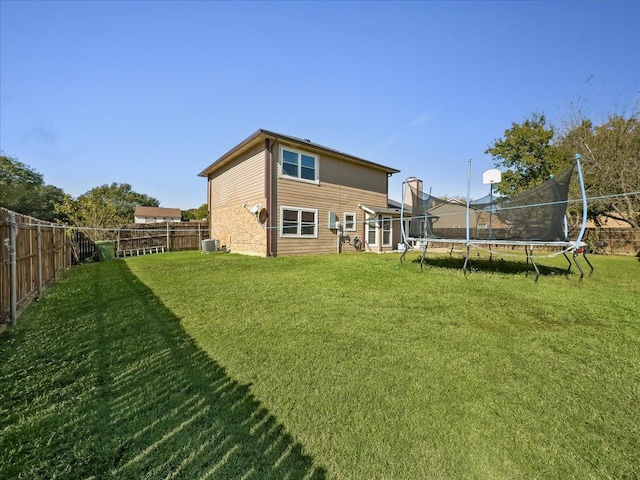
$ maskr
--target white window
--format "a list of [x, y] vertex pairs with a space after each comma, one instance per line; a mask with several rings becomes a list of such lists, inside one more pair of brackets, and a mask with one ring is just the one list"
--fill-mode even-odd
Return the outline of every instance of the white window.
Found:
[[366, 233], [367, 243], [371, 246], [376, 246], [380, 244], [383, 246], [391, 246], [392, 242], [392, 217], [372, 216], [366, 220]]
[[318, 156], [287, 147], [282, 147], [280, 152], [281, 174], [282, 178], [290, 178], [314, 183], [318, 183], [319, 176], [318, 173]]
[[345, 212], [344, 215], [344, 220], [343, 224], [345, 232], [346, 231], [356, 231], [357, 220], [356, 213], [349, 212]]
[[281, 209], [280, 233], [281, 237], [317, 238], [318, 226], [318, 214], [317, 210], [282, 206]]
[[378, 228], [377, 218], [372, 216], [372, 217], [368, 218], [366, 224], [366, 233], [367, 243], [371, 246], [377, 246], [377, 234]]
[[391, 246], [392, 242], [392, 221], [391, 217], [382, 217], [381, 227], [382, 231], [382, 246]]

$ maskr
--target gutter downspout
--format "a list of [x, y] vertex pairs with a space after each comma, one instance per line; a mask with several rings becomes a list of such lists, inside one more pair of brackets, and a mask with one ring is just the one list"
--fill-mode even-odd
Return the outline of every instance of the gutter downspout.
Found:
[[273, 226], [273, 224], [275, 213], [273, 202], [272, 185], [273, 178], [272, 171], [272, 145], [269, 138], [265, 138], [265, 200], [267, 207], [268, 215], [266, 225], [267, 230], [266, 239], [266, 252], [267, 256], [276, 256], [274, 249], [275, 240], [273, 236], [275, 232]]

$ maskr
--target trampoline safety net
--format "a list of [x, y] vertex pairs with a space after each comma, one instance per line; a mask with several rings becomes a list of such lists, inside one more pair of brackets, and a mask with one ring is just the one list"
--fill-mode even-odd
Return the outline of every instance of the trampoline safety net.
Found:
[[[469, 202], [469, 234], [471, 240], [541, 241], [548, 242], [567, 241], [564, 222], [567, 207], [570, 181], [574, 170], [574, 166], [521, 194], [509, 197], [488, 195], [482, 198]], [[411, 185], [412, 207], [411, 220], [409, 224], [409, 236], [415, 239], [466, 239], [467, 209], [466, 202], [441, 199], [417, 190]]]

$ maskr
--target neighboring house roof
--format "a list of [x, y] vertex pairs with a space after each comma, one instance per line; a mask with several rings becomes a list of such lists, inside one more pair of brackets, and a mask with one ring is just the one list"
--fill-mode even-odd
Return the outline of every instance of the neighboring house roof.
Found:
[[234, 156], [252, 148], [268, 139], [286, 141], [305, 146], [310, 149], [334, 155], [384, 171], [389, 174], [399, 173], [400, 171], [374, 162], [314, 143], [307, 139], [303, 139], [270, 131], [262, 129], [259, 129], [253, 134], [241, 142], [219, 158], [200, 173], [199, 176], [206, 177], [211, 173], [221, 167], [230, 160]]
[[[429, 212], [436, 210], [441, 210], [449, 208], [452, 211], [457, 210], [462, 211], [466, 210], [466, 203], [453, 199], [455, 200], [449, 200], [443, 203], [440, 203], [428, 209]], [[470, 206], [470, 210], [482, 210], [481, 208], [477, 208], [473, 206]]]
[[135, 209], [134, 216], [139, 217], [151, 217], [174, 218], [181, 218], [181, 210], [177, 208], [149, 207], [150, 206], [137, 206]]

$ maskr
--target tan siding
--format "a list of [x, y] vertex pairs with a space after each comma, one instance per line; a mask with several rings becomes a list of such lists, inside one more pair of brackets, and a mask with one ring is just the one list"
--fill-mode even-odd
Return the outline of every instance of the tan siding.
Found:
[[263, 148], [257, 146], [256, 149], [226, 165], [212, 175], [209, 183], [211, 203], [210, 207], [214, 209], [235, 204], [247, 202], [247, 198], [264, 197], [264, 168], [265, 154]]
[[[278, 190], [276, 220], [274, 224], [278, 227], [277, 244], [278, 255], [284, 255], [318, 253], [337, 253], [337, 239], [335, 230], [328, 229], [329, 211], [335, 212], [342, 223], [345, 212], [356, 213], [357, 228], [355, 232], [344, 232], [352, 239], [357, 236], [363, 239], [365, 213], [360, 209], [359, 204], [369, 205], [386, 206], [387, 196], [383, 194], [343, 185], [321, 181], [320, 185], [315, 185], [288, 179], [278, 179], [277, 186]], [[282, 238], [279, 231], [280, 223], [280, 208], [283, 205], [294, 207], [314, 209], [318, 209], [318, 239], [298, 238]], [[344, 252], [354, 251], [353, 247], [347, 244], [344, 247]]]
[[[365, 212], [358, 206], [387, 207], [387, 175], [386, 171], [314, 150], [298, 144], [289, 145], [297, 150], [311, 153], [319, 157], [319, 184], [298, 181], [280, 177], [280, 143], [273, 145], [272, 160], [274, 184], [272, 209], [268, 212], [275, 231], [275, 241], [271, 251], [278, 255], [334, 253], [338, 248], [336, 231], [328, 228], [329, 212], [335, 212], [342, 223], [345, 212], [356, 213], [357, 230], [344, 232], [352, 240], [356, 235], [364, 242], [364, 228]], [[267, 230], [242, 206], [246, 203], [249, 207], [259, 202], [266, 207], [265, 188], [265, 153], [261, 144], [249, 152], [239, 156], [217, 171], [209, 179], [209, 192], [211, 215], [211, 238], [218, 239], [231, 251], [262, 255], [266, 255], [266, 244]], [[318, 238], [280, 238], [280, 209], [283, 205], [292, 207], [318, 210]], [[344, 243], [343, 252], [355, 252], [354, 247]], [[394, 221], [394, 240], [398, 233]]]
[[[280, 148], [283, 146], [288, 147], [315, 155], [319, 158], [319, 179], [321, 183], [326, 182], [384, 194], [386, 197], [387, 191], [387, 174], [386, 172], [351, 160], [328, 154], [324, 152], [320, 152], [312, 148], [305, 148], [305, 145], [293, 144], [284, 144], [280, 142], [275, 144], [273, 151], [274, 159], [274, 165], [278, 166], [280, 159]], [[280, 171], [278, 167], [275, 174]]]
[[209, 186], [211, 238], [220, 240], [220, 244], [233, 252], [257, 255], [266, 255], [266, 230], [247, 209], [260, 202], [262, 207], [266, 207], [266, 199], [264, 195], [264, 168], [265, 154], [263, 149], [259, 146], [246, 154], [234, 160], [217, 171], [209, 178]]
[[384, 201], [379, 206], [386, 207], [387, 187], [387, 174], [384, 172], [353, 163], [342, 161], [336, 158], [328, 156], [320, 156], [320, 183], [324, 182], [376, 193], [384, 195]]
[[392, 249], [396, 249], [398, 244], [402, 242], [402, 228], [401, 221], [400, 217], [394, 217], [392, 221]]
[[[464, 205], [445, 203], [434, 208], [429, 211], [429, 216], [439, 216], [438, 220], [434, 224], [434, 228], [441, 228], [466, 227], [466, 206]], [[471, 223], [475, 225], [475, 215], [472, 213], [473, 218], [470, 219]]]

